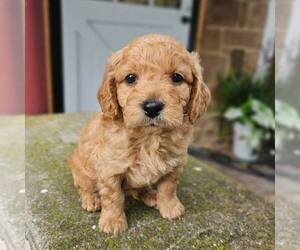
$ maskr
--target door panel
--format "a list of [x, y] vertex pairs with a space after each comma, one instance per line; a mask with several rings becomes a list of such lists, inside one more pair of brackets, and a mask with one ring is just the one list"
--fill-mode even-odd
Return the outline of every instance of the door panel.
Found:
[[62, 0], [63, 43], [64, 86], [64, 100], [66, 112], [91, 111], [96, 111], [100, 109], [96, 99], [96, 94], [102, 80], [106, 60], [112, 52], [121, 48], [135, 37], [150, 33], [158, 33], [171, 35], [179, 40], [187, 47], [190, 24], [181, 22], [182, 16], [191, 16], [191, 1], [183, 1], [178, 7], [174, 7], [174, 0], [172, 5], [165, 4], [164, 7], [157, 7], [155, 1], [147, 1], [148, 5], [143, 4], [123, 3], [115, 1], [79, 0]]

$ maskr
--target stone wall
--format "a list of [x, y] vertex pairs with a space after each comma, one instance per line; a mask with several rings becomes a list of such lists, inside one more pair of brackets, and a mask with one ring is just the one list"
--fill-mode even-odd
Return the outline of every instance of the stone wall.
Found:
[[268, 0], [208, 0], [205, 20], [204, 25], [203, 35], [200, 42], [200, 56], [202, 61], [202, 65], [204, 69], [204, 78], [213, 91], [216, 86], [218, 73], [227, 73], [230, 68], [242, 69], [248, 73], [253, 74], [255, 71], [261, 46], [262, 40], [268, 8]]

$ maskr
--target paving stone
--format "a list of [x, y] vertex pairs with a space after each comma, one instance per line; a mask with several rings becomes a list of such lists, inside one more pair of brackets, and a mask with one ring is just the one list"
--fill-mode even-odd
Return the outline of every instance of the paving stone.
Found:
[[26, 237], [32, 248], [39, 249], [197, 249], [274, 249], [274, 206], [255, 195], [239, 184], [219, 172], [212, 167], [191, 157], [181, 179], [178, 189], [178, 195], [186, 209], [186, 214], [180, 219], [169, 221], [162, 218], [157, 210], [149, 208], [138, 202], [127, 198], [126, 209], [129, 229], [120, 236], [111, 236], [99, 232], [98, 227], [99, 213], [91, 213], [81, 210], [79, 198], [73, 186], [71, 174], [66, 165], [66, 159], [76, 145], [81, 129], [91, 114], [75, 114], [28, 117], [26, 123], [26, 178], [27, 218]]

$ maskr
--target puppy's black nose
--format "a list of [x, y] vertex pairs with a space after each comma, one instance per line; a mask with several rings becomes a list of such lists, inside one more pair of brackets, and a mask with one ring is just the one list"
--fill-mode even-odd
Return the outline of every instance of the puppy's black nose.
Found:
[[153, 118], [159, 115], [163, 108], [164, 108], [164, 104], [162, 102], [155, 100], [146, 100], [142, 105], [142, 107], [145, 113], [148, 117]]

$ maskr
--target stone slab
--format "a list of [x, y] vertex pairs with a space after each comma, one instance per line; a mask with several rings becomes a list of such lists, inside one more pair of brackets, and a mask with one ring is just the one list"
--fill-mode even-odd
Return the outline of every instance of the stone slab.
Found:
[[274, 206], [266, 202], [237, 183], [204, 163], [190, 157], [178, 188], [178, 195], [186, 209], [185, 217], [171, 221], [161, 218], [158, 211], [131, 199], [127, 200], [126, 207], [129, 229], [123, 234], [119, 236], [111, 236], [98, 232], [98, 225], [99, 213], [91, 213], [81, 210], [79, 199], [73, 186], [71, 174], [66, 165], [66, 159], [77, 143], [81, 129], [91, 114], [75, 114], [28, 117], [26, 121], [26, 205], [27, 218], [26, 237], [33, 249], [274, 249]]

